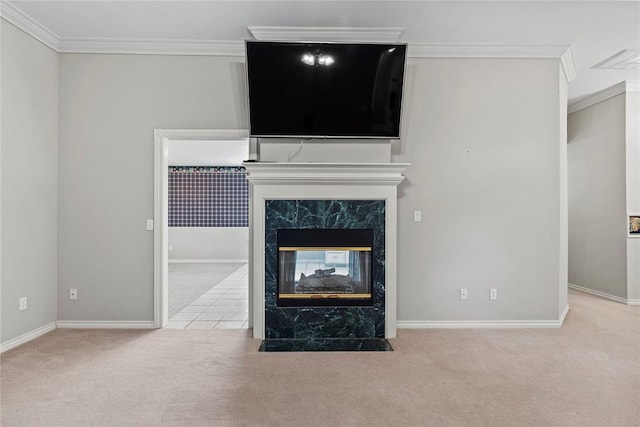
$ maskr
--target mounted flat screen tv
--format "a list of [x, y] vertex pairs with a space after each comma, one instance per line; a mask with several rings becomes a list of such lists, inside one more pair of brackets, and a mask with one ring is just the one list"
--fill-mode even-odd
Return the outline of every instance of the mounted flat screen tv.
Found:
[[406, 44], [246, 41], [249, 104], [250, 136], [255, 137], [346, 138], [399, 138], [401, 109], [406, 53]]

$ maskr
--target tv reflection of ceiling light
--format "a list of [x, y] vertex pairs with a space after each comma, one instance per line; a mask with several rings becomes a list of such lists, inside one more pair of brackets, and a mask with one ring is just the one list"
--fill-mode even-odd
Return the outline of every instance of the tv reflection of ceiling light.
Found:
[[333, 64], [335, 61], [333, 57], [328, 55], [322, 55], [318, 56], [318, 64], [321, 65], [325, 65], [327, 66]]
[[334, 63], [335, 59], [330, 55], [316, 54], [305, 54], [301, 57], [301, 61], [306, 64], [311, 66], [318, 65], [328, 66]]
[[315, 65], [315, 59], [314, 55], [310, 54], [304, 54], [301, 59], [302, 62], [308, 65]]

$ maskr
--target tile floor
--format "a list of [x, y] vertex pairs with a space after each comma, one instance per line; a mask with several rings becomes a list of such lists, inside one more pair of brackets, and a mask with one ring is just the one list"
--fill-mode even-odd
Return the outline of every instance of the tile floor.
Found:
[[169, 319], [166, 327], [172, 329], [239, 329], [248, 327], [248, 263], [244, 265], [232, 273], [182, 310]]

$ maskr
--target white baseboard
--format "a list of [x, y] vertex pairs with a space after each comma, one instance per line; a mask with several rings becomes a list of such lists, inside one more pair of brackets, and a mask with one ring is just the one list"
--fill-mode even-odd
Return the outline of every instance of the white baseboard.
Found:
[[628, 299], [627, 301], [627, 305], [636, 306], [640, 306], [640, 299]]
[[560, 325], [561, 328], [570, 310], [570, 308], [568, 304], [567, 304], [563, 311], [560, 315], [559, 321]]
[[637, 305], [636, 302], [640, 302], [640, 300], [628, 300], [625, 298], [620, 297], [599, 291], [591, 289], [570, 283], [568, 284], [568, 288], [583, 292], [600, 297], [613, 301], [624, 304], [633, 305]]
[[169, 259], [168, 262], [171, 263], [248, 263], [248, 259]]
[[57, 321], [56, 324], [58, 328], [65, 329], [156, 329], [157, 327], [153, 321]]
[[519, 321], [514, 321], [397, 321], [397, 328], [402, 329], [507, 329], [520, 328], [524, 329], [537, 328], [561, 328], [563, 323], [561, 320], [539, 321]]
[[521, 328], [525, 329], [532, 328], [561, 328], [569, 311], [569, 306], [567, 305], [561, 314], [559, 320], [526, 320], [482, 321], [396, 321], [397, 328], [402, 329], [506, 329]]
[[21, 335], [15, 338], [9, 340], [0, 344], [0, 353], [2, 353], [32, 340], [41, 336], [51, 331], [56, 329], [56, 322], [52, 322], [48, 324]]

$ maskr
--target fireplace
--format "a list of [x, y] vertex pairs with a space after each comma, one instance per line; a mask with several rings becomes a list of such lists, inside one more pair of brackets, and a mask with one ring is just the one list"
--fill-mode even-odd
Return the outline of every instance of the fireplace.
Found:
[[278, 229], [277, 234], [278, 256], [278, 272], [277, 305], [281, 307], [325, 306], [372, 306], [372, 278], [373, 229]]
[[[296, 199], [292, 200], [265, 200], [265, 339], [358, 338], [385, 338], [385, 200], [320, 200]], [[302, 273], [306, 279], [301, 282]]]
[[[385, 163], [312, 163], [246, 162], [251, 191], [251, 253], [250, 276], [253, 336], [264, 340], [263, 344], [293, 343], [306, 350], [328, 343], [340, 343], [340, 349], [345, 344], [362, 349], [375, 342], [396, 336], [396, 262], [397, 186], [403, 179], [402, 173], [408, 165]], [[309, 283], [297, 290], [303, 270], [296, 270], [297, 260], [307, 257], [325, 260], [304, 272], [305, 276], [323, 277], [339, 274], [363, 282], [341, 291], [335, 287], [321, 291]], [[295, 231], [292, 241], [283, 240], [283, 230], [300, 230], [304, 234], [309, 232], [322, 239], [330, 235], [348, 235], [353, 230], [370, 230], [372, 238], [365, 241], [332, 241], [299, 242]], [[289, 267], [280, 267], [281, 262], [289, 263]], [[359, 265], [356, 269], [354, 261], [357, 257]]]

